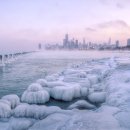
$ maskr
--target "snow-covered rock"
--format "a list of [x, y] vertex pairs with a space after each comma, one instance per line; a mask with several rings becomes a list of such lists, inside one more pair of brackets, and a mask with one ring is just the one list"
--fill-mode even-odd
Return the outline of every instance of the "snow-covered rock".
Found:
[[13, 94], [9, 95], [7, 95], [2, 97], [2, 99], [9, 101], [11, 105], [11, 108], [14, 109], [18, 104], [19, 106], [20, 101], [19, 97], [17, 95]]
[[30, 85], [28, 88], [23, 94], [21, 98], [21, 101], [24, 102], [32, 104], [44, 104], [44, 103], [49, 101], [50, 97], [49, 93], [45, 90], [44, 90], [40, 84], [35, 84], [37, 83]]
[[101, 103], [105, 102], [106, 98], [106, 92], [94, 92], [89, 95], [88, 96], [89, 101], [93, 103]]
[[82, 109], [92, 109], [97, 108], [95, 106], [84, 100], [80, 100], [76, 102], [69, 106], [68, 109], [75, 109], [73, 108]]

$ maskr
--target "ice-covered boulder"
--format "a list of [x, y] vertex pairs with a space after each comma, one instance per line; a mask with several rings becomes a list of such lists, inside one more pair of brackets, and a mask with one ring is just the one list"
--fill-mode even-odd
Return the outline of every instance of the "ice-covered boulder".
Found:
[[21, 101], [24, 102], [32, 104], [42, 104], [49, 101], [50, 96], [48, 92], [42, 88], [43, 87], [39, 84], [35, 83], [31, 85], [28, 87], [28, 88], [23, 94], [21, 98]]
[[55, 98], [54, 99], [66, 101], [72, 101], [73, 98], [76, 98], [81, 96], [80, 90], [82, 89], [80, 89], [81, 87], [77, 85], [72, 85], [70, 86], [61, 86], [55, 87], [52, 89], [51, 90], [51, 97]]
[[14, 111], [14, 116], [17, 117], [24, 117], [38, 119], [42, 119], [51, 114], [57, 112], [61, 110], [59, 107], [53, 106], [49, 107], [42, 105], [41, 106], [35, 105], [23, 104], [21, 104], [15, 108]]
[[5, 100], [4, 102], [4, 100], [0, 100], [0, 118], [9, 118], [10, 117], [12, 113], [11, 108], [11, 106], [9, 102]]
[[97, 108], [95, 106], [84, 100], [80, 100], [76, 102], [69, 106], [68, 109], [75, 109], [73, 108], [82, 109], [92, 109]]
[[18, 96], [14, 94], [10, 94], [12, 95], [7, 95], [2, 97], [2, 99], [9, 101], [11, 105], [11, 108], [14, 109], [20, 102], [20, 100]]
[[44, 79], [39, 79], [35, 82], [41, 85], [43, 87], [47, 87], [47, 81]]
[[88, 96], [89, 101], [93, 103], [101, 103], [105, 102], [106, 98], [106, 92], [94, 92], [89, 95]]

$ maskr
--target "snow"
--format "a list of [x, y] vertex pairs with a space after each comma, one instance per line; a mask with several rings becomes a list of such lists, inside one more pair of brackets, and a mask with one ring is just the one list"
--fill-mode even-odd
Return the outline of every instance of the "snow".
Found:
[[20, 103], [20, 100], [18, 96], [14, 94], [10, 94], [12, 95], [7, 95], [2, 97], [3, 100], [6, 100], [10, 102], [11, 106], [12, 110], [13, 109]]
[[82, 109], [93, 109], [97, 107], [84, 100], [80, 100], [76, 102], [69, 106], [68, 109], [75, 109], [73, 108]]
[[106, 98], [106, 92], [94, 92], [89, 95], [88, 96], [88, 100], [93, 103], [101, 103], [105, 102]]
[[30, 85], [28, 88], [23, 94], [21, 98], [21, 101], [24, 102], [32, 104], [43, 104], [49, 101], [50, 97], [49, 93], [45, 90], [44, 90], [40, 84], [35, 83], [35, 84]]

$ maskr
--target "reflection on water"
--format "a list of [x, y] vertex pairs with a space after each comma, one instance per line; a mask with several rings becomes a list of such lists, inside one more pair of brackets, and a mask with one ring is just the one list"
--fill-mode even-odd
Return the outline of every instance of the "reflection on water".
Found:
[[17, 94], [20, 96], [23, 92], [28, 86], [30, 84], [40, 78], [44, 78], [46, 76], [45, 75], [58, 72], [63, 70], [64, 69], [69, 65], [73, 64], [77, 64], [89, 59], [106, 58], [116, 56], [116, 57], [121, 56], [119, 57], [124, 57], [129, 55], [129, 52], [119, 52], [113, 51], [115, 52], [109, 51], [49, 51], [47, 52], [39, 52], [25, 55], [21, 57], [15, 61], [11, 63], [4, 66], [5, 67], [0, 67], [0, 97], [4, 95], [10, 94], [13, 93]]

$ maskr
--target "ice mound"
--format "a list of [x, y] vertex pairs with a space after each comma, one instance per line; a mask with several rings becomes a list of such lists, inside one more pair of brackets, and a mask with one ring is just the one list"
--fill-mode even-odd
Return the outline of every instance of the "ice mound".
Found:
[[18, 96], [14, 94], [10, 95], [7, 95], [2, 97], [3, 100], [6, 100], [10, 102], [11, 106], [12, 110], [13, 109], [20, 103], [20, 100]]
[[44, 79], [39, 79], [35, 82], [41, 85], [43, 87], [47, 87], [47, 81]]
[[25, 104], [21, 104], [17, 106], [14, 110], [14, 116], [17, 117], [24, 117], [38, 119], [42, 119], [49, 115], [53, 113], [58, 112], [61, 110], [59, 107], [53, 106], [49, 107], [42, 105], [43, 106], [33, 105]]
[[20, 118], [11, 118], [11, 120], [9, 122], [8, 128], [5, 130], [26, 130], [33, 125], [34, 121], [34, 119]]
[[55, 87], [51, 89], [51, 97], [55, 98], [54, 99], [66, 101], [72, 101], [72, 99], [79, 97], [81, 97], [81, 87], [78, 85], [73, 85], [69, 86], [61, 86]]
[[75, 109], [73, 108], [82, 109], [93, 109], [97, 107], [84, 100], [80, 100], [76, 102], [69, 106], [68, 109]]
[[42, 88], [43, 87], [39, 84], [35, 83], [31, 85], [28, 87], [28, 88], [23, 94], [21, 98], [21, 101], [24, 102], [32, 104], [44, 104], [44, 103], [49, 101], [50, 96], [48, 92]]
[[10, 117], [12, 113], [10, 103], [9, 102], [5, 100], [4, 102], [4, 100], [0, 100], [0, 118], [9, 118]]
[[88, 97], [89, 101], [93, 103], [101, 103], [105, 102], [106, 98], [106, 92], [94, 92], [88, 95]]

